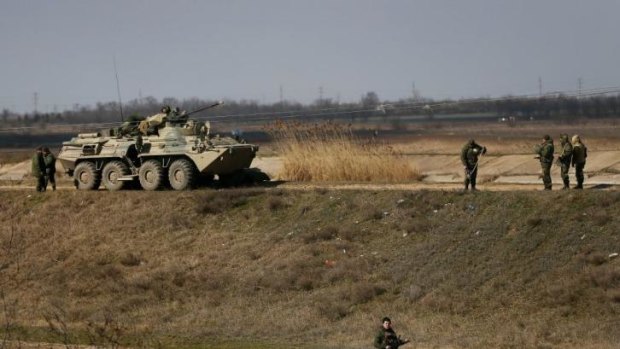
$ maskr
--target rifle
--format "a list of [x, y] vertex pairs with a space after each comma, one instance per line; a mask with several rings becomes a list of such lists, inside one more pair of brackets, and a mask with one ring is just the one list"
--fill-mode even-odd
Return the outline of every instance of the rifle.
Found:
[[211, 105], [203, 107], [185, 114], [182, 116], [186, 117], [190, 116], [190, 115], [198, 113], [211, 108], [224, 104], [223, 101], [219, 101]]

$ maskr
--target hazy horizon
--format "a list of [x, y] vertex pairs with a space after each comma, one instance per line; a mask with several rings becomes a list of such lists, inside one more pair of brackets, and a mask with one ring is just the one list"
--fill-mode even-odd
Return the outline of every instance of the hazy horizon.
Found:
[[383, 99], [394, 100], [411, 96], [413, 84], [422, 96], [433, 98], [463, 98], [538, 93], [540, 76], [543, 91], [577, 90], [580, 78], [583, 89], [620, 85], [620, 73], [616, 66], [620, 59], [619, 21], [615, 18], [620, 11], [620, 2], [608, 0], [585, 2], [575, 0], [507, 1], [476, 0], [464, 2], [452, 1], [349, 0], [297, 1], [271, 0], [259, 1], [179, 1], [115, 0], [106, 2], [71, 0], [45, 1], [22, 1], [6, 0], [0, 3], [0, 44], [4, 48], [0, 70], [5, 82], [0, 88], [0, 108], [21, 112], [33, 111], [36, 92], [38, 111], [69, 110], [73, 104], [89, 105], [118, 100], [113, 60], [117, 65], [123, 102], [140, 96], [248, 100], [270, 103], [285, 99], [309, 104], [320, 96], [344, 102], [358, 101], [363, 93], [374, 91]]

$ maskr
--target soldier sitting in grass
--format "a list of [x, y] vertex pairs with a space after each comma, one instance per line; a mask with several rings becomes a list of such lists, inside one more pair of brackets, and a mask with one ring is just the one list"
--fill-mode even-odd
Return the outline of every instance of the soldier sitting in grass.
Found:
[[400, 346], [405, 344], [410, 341], [407, 339], [402, 339], [396, 335], [395, 331], [392, 328], [391, 321], [389, 317], [384, 317], [382, 320], [382, 325], [379, 330], [375, 337], [374, 343], [374, 347], [378, 349], [396, 349]]

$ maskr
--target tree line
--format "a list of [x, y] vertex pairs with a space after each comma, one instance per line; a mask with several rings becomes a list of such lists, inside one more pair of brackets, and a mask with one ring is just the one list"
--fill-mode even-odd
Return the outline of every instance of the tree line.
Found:
[[[362, 120], [372, 117], [409, 116], [421, 116], [431, 119], [438, 115], [466, 115], [493, 114], [499, 117], [548, 119], [579, 118], [610, 118], [620, 116], [620, 94], [589, 96], [584, 97], [564, 95], [544, 96], [533, 98], [514, 97], [508, 96], [502, 98], [494, 99], [437, 100], [418, 97], [393, 101], [381, 100], [377, 94], [371, 91], [363, 95], [358, 102], [342, 103], [329, 98], [320, 99], [308, 104], [289, 101], [273, 103], [260, 103], [254, 100], [227, 100], [223, 105], [200, 114], [199, 117], [224, 116], [238, 122], [263, 119], [270, 120], [287, 117]], [[112, 123], [121, 122], [120, 106], [118, 102], [100, 102], [93, 106], [74, 105], [73, 109], [55, 113], [17, 113], [5, 108], [0, 114], [4, 127], [25, 127], [50, 124], [99, 123]], [[160, 100], [152, 97], [131, 100], [122, 105], [124, 119], [130, 115], [147, 116], [157, 113], [163, 105], [169, 105], [189, 112], [214, 103], [215, 100], [198, 98], [180, 99], [169, 97]]]

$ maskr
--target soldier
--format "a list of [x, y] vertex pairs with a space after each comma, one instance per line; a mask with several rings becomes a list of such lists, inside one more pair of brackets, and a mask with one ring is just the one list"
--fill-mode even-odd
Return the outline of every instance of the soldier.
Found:
[[471, 182], [471, 190], [474, 191], [476, 190], [476, 181], [478, 165], [478, 157], [481, 155], [486, 153], [486, 147], [481, 146], [476, 143], [474, 139], [470, 139], [463, 147], [461, 153], [461, 161], [464, 167], [465, 178], [464, 181], [465, 190], [468, 190], [469, 185]]
[[37, 147], [34, 155], [32, 159], [32, 174], [37, 180], [36, 191], [41, 192], [45, 191], [45, 165], [42, 152], [42, 147]]
[[140, 133], [138, 128], [140, 123], [145, 120], [145, 118], [136, 114], [131, 114], [127, 119], [119, 128], [117, 133], [121, 136], [134, 136]]
[[[139, 123], [139, 129], [142, 134], [145, 135], [151, 134], [156, 132], [157, 127], [165, 123], [168, 119], [171, 113], [171, 109], [169, 105], [165, 105], [158, 114], [153, 115], [147, 118]], [[155, 129], [155, 131], [152, 130]]]
[[173, 123], [182, 123], [187, 122], [188, 118], [187, 112], [185, 110], [181, 111], [178, 107], [173, 107], [167, 120]]
[[570, 142], [567, 134], [561, 134], [560, 139], [562, 148], [562, 152], [558, 158], [559, 165], [561, 166], [561, 176], [563, 181], [564, 187], [563, 185], [563, 190], [569, 189], [569, 176], [568, 174], [573, 154], [573, 147]]
[[572, 137], [572, 150], [573, 148], [572, 157], [572, 166], [575, 167], [575, 172], [577, 181], [577, 185], [573, 189], [583, 189], [584, 176], [583, 171], [586, 162], [587, 154], [587, 147], [581, 142], [579, 134]]
[[549, 135], [544, 135], [542, 145], [541, 143], [539, 147], [537, 153], [539, 157], [543, 174], [543, 182], [545, 190], [552, 190], [552, 182], [550, 172], [553, 160], [554, 148], [553, 141]]
[[374, 343], [374, 347], [378, 349], [396, 349], [400, 346], [409, 342], [409, 339], [402, 339], [398, 337], [392, 327], [390, 318], [384, 317], [382, 320], [382, 325], [379, 330], [375, 337]]
[[55, 156], [51, 153], [49, 148], [45, 147], [43, 150], [43, 156], [45, 169], [45, 173], [44, 190], [46, 190], [48, 183], [51, 183], [53, 192], [56, 190], [55, 175], [56, 170], [55, 166], [56, 160]]

